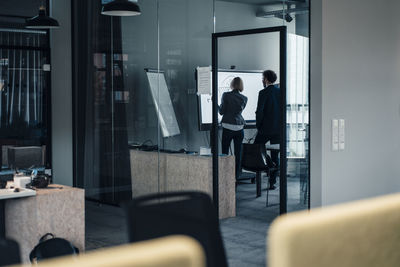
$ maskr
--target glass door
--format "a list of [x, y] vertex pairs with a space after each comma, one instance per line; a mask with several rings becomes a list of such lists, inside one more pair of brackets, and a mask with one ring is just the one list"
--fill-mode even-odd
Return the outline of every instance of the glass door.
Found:
[[[274, 118], [279, 123], [273, 136], [265, 136], [264, 144], [268, 143], [273, 146], [267, 147], [279, 170], [271, 174], [269, 178], [255, 177], [246, 172], [246, 166], [241, 174], [236, 173], [237, 193], [237, 212], [247, 212], [247, 208], [264, 210], [268, 200], [268, 206], [272, 203], [278, 204], [279, 210], [275, 210], [277, 214], [286, 212], [287, 187], [286, 180], [286, 115], [285, 109], [286, 95], [286, 26], [227, 32], [213, 34], [213, 122], [212, 126], [213, 140], [213, 156], [218, 155], [220, 150], [220, 135], [221, 129], [219, 128], [221, 117], [217, 115], [219, 105], [222, 101], [222, 94], [231, 90], [231, 82], [236, 76], [242, 80], [244, 90], [240, 93], [247, 98], [247, 104], [241, 114], [246, 122], [243, 143], [249, 143], [260, 142], [260, 129], [257, 130], [256, 119], [256, 111], [263, 113], [259, 96], [262, 90], [267, 92], [267, 88], [263, 81], [266, 69], [276, 75], [273, 87], [276, 92], [276, 102]], [[277, 189], [273, 192], [269, 188], [266, 195], [262, 192], [269, 183]], [[219, 187], [218, 173], [214, 172], [214, 187]], [[255, 184], [246, 184], [242, 182], [248, 178], [252, 183], [255, 179]], [[242, 152], [242, 158], [247, 157], [246, 152]], [[222, 135], [225, 135], [224, 131], [228, 132], [223, 126]], [[272, 179], [277, 179], [276, 183], [272, 183]], [[245, 201], [250, 198], [256, 201]], [[219, 164], [216, 159], [213, 164]], [[237, 158], [240, 153], [235, 153]], [[272, 221], [272, 217], [267, 221]], [[241, 163], [238, 159], [237, 164]]]

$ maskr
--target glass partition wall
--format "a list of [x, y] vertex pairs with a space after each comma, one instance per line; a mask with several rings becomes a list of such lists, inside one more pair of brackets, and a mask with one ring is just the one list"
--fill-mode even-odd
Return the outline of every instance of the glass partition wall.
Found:
[[[42, 146], [40, 167], [51, 168], [51, 139], [50, 72], [50, 57], [49, 36], [47, 30], [30, 30], [24, 28], [24, 19], [19, 16], [1, 14], [0, 19], [0, 173], [5, 174], [18, 166], [13, 166], [8, 160], [8, 148], [18, 146]], [[9, 8], [14, 7], [10, 3]]]
[[126, 58], [123, 53], [123, 46], [121, 36], [121, 24], [120, 19], [100, 15], [101, 1], [88, 1], [83, 3], [76, 1], [74, 8], [77, 24], [80, 28], [75, 28], [74, 37], [74, 80], [75, 84], [74, 97], [75, 111], [74, 115], [75, 137], [75, 185], [85, 188], [86, 198], [108, 203], [116, 203], [131, 197], [128, 144], [128, 135], [126, 130], [127, 114], [126, 109], [129, 99], [129, 90], [124, 86], [127, 73], [125, 64]]
[[[86, 198], [97, 202], [87, 202], [87, 247], [93, 248], [125, 242], [122, 210], [112, 206], [93, 204], [102, 203], [117, 205], [132, 198], [154, 193], [173, 191], [200, 190], [213, 195], [213, 166], [210, 153], [213, 143], [210, 137], [210, 126], [204, 117], [212, 114], [211, 95], [211, 79], [208, 93], [199, 94], [199, 90], [207, 91], [207, 87], [199, 88], [199, 75], [211, 76], [213, 33], [279, 26], [286, 26], [288, 34], [287, 69], [287, 149], [288, 210], [306, 209], [308, 205], [308, 44], [306, 13], [297, 14], [302, 7], [306, 11], [307, 1], [272, 1], [156, 0], [138, 1], [142, 15], [131, 17], [112, 17], [101, 15], [101, 8], [108, 0], [79, 1], [73, 0], [74, 69], [75, 185], [86, 189]], [[262, 198], [256, 198], [256, 189], [251, 180], [236, 181], [234, 151], [233, 146], [228, 155], [223, 155], [219, 146], [219, 213], [223, 228], [235, 223], [236, 219], [254, 213], [266, 225], [279, 214], [280, 195], [278, 189], [269, 192], [269, 206], [265, 207], [266, 177], [262, 187]], [[239, 71], [258, 74], [252, 94], [252, 101], [257, 102], [258, 91], [263, 89], [261, 71], [268, 69], [279, 70], [279, 46], [273, 33], [264, 35], [226, 39], [220, 45], [220, 71]], [[251, 142], [256, 133], [256, 129], [245, 129], [244, 142]], [[119, 230], [110, 235], [106, 232], [111, 226]], [[227, 245], [228, 254], [235, 241]], [[219, 133], [218, 147], [222, 141]], [[235, 229], [243, 230], [239, 224]]]
[[[286, 204], [280, 202], [280, 188], [269, 191], [269, 203], [273, 205], [266, 209], [275, 216], [279, 215], [279, 205], [285, 205], [280, 210], [292, 211], [305, 209], [309, 208], [309, 126], [309, 82], [309, 1], [215, 1], [215, 8], [216, 20], [215, 27], [217, 32], [223, 32], [282, 26], [287, 27], [286, 64], [287, 68], [286, 99], [286, 122], [282, 122], [286, 127], [286, 165], [287, 187], [283, 190], [287, 191]], [[224, 38], [219, 41], [219, 68], [234, 68], [238, 70], [251, 70], [255, 68], [258, 72], [268, 69], [274, 70], [278, 74], [277, 68], [279, 64], [279, 56], [278, 43], [273, 46], [273, 38], [265, 38], [263, 42], [259, 40], [251, 42], [251, 38], [264, 38], [254, 36], [254, 37], [247, 36]], [[249, 128], [244, 131], [244, 142], [254, 141], [257, 130]], [[249, 185], [244, 184], [237, 187], [237, 199], [242, 198], [241, 191], [246, 191], [248, 186], [250, 191], [254, 189]], [[268, 180], [264, 175], [263, 182], [263, 189], [266, 189]], [[237, 207], [247, 202], [237, 201]], [[259, 90], [263, 89], [260, 76]], [[279, 183], [279, 173], [277, 178]]]

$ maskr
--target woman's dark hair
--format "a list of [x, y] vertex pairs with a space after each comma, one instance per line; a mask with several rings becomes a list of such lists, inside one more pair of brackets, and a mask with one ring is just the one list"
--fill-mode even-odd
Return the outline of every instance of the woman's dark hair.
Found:
[[232, 80], [230, 85], [233, 90], [239, 90], [237, 91], [242, 92], [244, 88], [243, 86], [243, 82], [241, 78], [240, 77], [236, 77]]
[[263, 72], [263, 77], [269, 81], [271, 83], [275, 83], [277, 79], [277, 76], [275, 72], [271, 70], [267, 70]]

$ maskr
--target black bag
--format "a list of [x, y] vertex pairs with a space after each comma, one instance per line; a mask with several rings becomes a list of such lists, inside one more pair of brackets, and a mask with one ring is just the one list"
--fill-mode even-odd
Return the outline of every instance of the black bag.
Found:
[[37, 188], [45, 188], [49, 185], [50, 181], [50, 176], [49, 176], [45, 174], [40, 174], [36, 176], [36, 177], [32, 179], [31, 186]]
[[277, 166], [276, 165], [269, 156], [266, 151], [266, 149], [265, 144], [255, 144], [245, 143], [243, 145], [242, 167], [245, 169], [256, 171], [262, 171], [267, 169], [268, 168], [274, 168]]
[[[68, 255], [74, 255], [79, 254], [79, 249], [74, 246], [68, 241], [64, 239], [60, 238], [56, 238], [52, 233], [48, 233], [40, 238], [39, 243], [34, 248], [31, 252], [29, 256], [31, 263], [34, 263], [34, 259], [37, 262], [41, 260], [56, 257]], [[50, 236], [50, 240], [46, 238]]]

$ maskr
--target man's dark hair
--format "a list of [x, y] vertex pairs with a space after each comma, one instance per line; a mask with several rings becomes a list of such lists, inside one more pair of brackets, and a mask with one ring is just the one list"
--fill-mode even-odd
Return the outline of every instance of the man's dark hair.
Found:
[[267, 79], [270, 83], [275, 83], [277, 79], [277, 76], [275, 72], [271, 70], [267, 70], [263, 72], [263, 77]]

